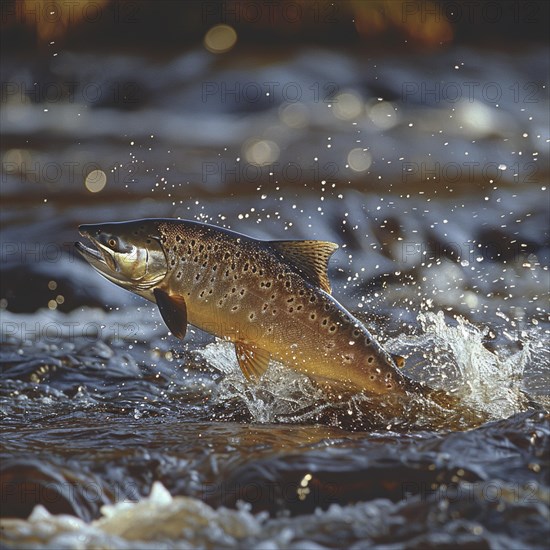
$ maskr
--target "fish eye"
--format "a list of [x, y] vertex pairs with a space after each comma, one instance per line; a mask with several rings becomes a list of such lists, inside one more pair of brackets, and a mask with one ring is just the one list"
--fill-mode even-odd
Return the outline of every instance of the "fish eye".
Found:
[[117, 240], [114, 238], [112, 237], [108, 239], [107, 244], [113, 249], [117, 247]]

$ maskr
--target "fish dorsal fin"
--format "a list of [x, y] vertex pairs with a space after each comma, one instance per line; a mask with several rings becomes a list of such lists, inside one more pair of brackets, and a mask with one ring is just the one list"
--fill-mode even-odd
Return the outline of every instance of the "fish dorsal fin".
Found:
[[290, 241], [269, 241], [270, 246], [280, 253], [283, 259], [292, 266], [296, 267], [309, 282], [318, 286], [327, 293], [331, 294], [331, 287], [327, 272], [328, 262], [333, 253], [339, 248], [337, 244], [327, 241], [305, 240], [292, 240]]
[[156, 288], [153, 292], [162, 317], [164, 321], [173, 335], [181, 339], [185, 337], [187, 326], [187, 309], [185, 300], [182, 296], [169, 294], [163, 290]]
[[249, 380], [258, 381], [267, 369], [270, 358], [270, 353], [248, 342], [238, 341], [235, 344], [235, 349], [238, 363], [245, 377]]

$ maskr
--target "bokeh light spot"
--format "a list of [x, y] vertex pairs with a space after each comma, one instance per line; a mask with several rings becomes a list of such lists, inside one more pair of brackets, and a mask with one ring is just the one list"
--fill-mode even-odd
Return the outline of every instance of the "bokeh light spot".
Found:
[[333, 104], [333, 112], [336, 117], [342, 120], [352, 120], [358, 117], [363, 111], [363, 104], [360, 98], [355, 94], [347, 92], [336, 95]]
[[235, 44], [237, 40], [237, 33], [230, 25], [221, 24], [213, 27], [206, 33], [204, 40], [205, 47], [212, 53], [224, 53], [230, 50]]
[[394, 127], [398, 122], [397, 114], [392, 103], [384, 101], [374, 103], [367, 112], [370, 118], [376, 126], [382, 129], [388, 129]]
[[303, 128], [307, 126], [309, 118], [309, 112], [307, 106], [301, 102], [292, 103], [281, 106], [279, 113], [280, 120], [287, 126], [291, 128]]
[[362, 172], [366, 170], [370, 167], [372, 162], [372, 158], [371, 154], [367, 151], [361, 148], [353, 148], [348, 154], [347, 161], [351, 169], [357, 172]]
[[271, 164], [279, 158], [280, 151], [279, 147], [275, 142], [268, 140], [263, 140], [254, 139], [246, 143], [244, 149], [244, 155], [247, 161], [251, 164], [262, 166]]
[[86, 177], [85, 181], [85, 185], [88, 191], [95, 193], [102, 191], [105, 186], [107, 181], [107, 177], [105, 173], [101, 170], [92, 170]]

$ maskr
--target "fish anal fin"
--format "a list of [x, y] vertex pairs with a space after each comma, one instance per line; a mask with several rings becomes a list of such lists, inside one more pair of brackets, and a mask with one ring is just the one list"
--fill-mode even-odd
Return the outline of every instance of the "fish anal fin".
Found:
[[311, 283], [318, 286], [327, 293], [331, 294], [331, 287], [327, 272], [328, 262], [332, 254], [340, 247], [335, 243], [327, 241], [305, 240], [292, 240], [290, 241], [269, 241], [269, 245], [278, 252], [285, 261], [299, 270], [304, 277]]
[[236, 357], [239, 365], [245, 377], [249, 380], [256, 381], [260, 379], [267, 369], [271, 357], [270, 353], [260, 348], [249, 342], [237, 341], [235, 344]]
[[393, 354], [391, 354], [391, 356], [395, 363], [398, 368], [400, 369], [404, 368], [406, 360], [405, 359], [405, 358], [399, 355]]
[[185, 336], [187, 328], [187, 309], [185, 300], [182, 296], [169, 294], [162, 289], [156, 288], [153, 292], [162, 317], [165, 323], [174, 336], [183, 339]]

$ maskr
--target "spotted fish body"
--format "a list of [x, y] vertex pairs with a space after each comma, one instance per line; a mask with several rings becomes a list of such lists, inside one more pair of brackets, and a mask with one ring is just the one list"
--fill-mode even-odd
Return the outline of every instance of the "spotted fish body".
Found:
[[188, 323], [234, 343], [239, 364], [247, 379], [256, 380], [265, 372], [270, 360], [274, 359], [310, 377], [326, 387], [340, 391], [365, 391], [376, 395], [414, 391], [418, 387], [396, 368], [395, 360], [375, 340], [366, 327], [331, 296], [325, 267], [337, 244], [321, 241], [261, 241], [217, 227], [192, 221], [151, 219], [80, 227], [81, 233], [96, 243], [99, 253], [77, 242], [77, 247], [96, 269], [115, 283], [157, 303], [164, 320], [175, 335], [183, 338]]

